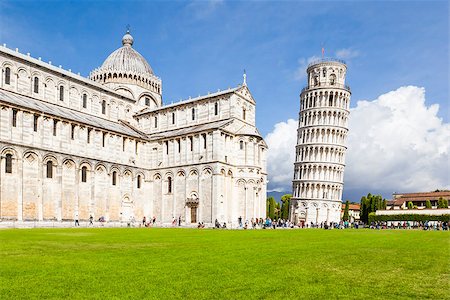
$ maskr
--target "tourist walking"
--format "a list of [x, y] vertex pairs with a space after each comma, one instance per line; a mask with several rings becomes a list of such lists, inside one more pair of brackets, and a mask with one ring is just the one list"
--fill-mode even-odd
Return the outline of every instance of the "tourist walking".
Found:
[[93, 227], [93, 217], [94, 216], [90, 215], [89, 220], [89, 225], [92, 225]]
[[78, 214], [76, 214], [75, 217], [75, 224], [73, 225], [77, 226], [80, 226], [79, 221]]

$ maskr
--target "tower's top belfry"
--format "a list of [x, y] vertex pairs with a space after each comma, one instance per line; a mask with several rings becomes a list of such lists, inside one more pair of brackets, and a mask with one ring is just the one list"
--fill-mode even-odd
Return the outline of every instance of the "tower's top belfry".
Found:
[[311, 62], [308, 66], [306, 71], [308, 75], [308, 85], [302, 91], [308, 90], [314, 88], [331, 88], [329, 87], [338, 88], [343, 88], [349, 91], [349, 87], [345, 85], [347, 67], [344, 61], [336, 59], [330, 58], [325, 58], [315, 61]]

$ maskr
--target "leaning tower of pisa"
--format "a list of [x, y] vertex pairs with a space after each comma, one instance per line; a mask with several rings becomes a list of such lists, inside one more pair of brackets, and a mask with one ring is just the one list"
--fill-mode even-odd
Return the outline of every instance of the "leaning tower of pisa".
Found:
[[307, 85], [300, 94], [300, 103], [299, 124], [297, 134], [296, 159], [294, 165], [293, 192], [290, 204], [290, 217], [294, 223], [312, 224], [339, 222], [340, 218], [343, 184], [350, 98], [351, 93], [349, 87], [345, 85], [345, 78], [347, 68], [345, 62], [334, 59], [322, 59], [310, 64], [307, 69], [308, 81]]

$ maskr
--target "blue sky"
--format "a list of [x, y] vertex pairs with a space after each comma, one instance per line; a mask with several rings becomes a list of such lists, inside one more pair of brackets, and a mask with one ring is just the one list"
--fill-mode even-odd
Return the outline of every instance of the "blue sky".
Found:
[[352, 108], [360, 100], [372, 100], [385, 93], [410, 85], [426, 88], [426, 107], [436, 103], [441, 106], [436, 115], [447, 123], [449, 119], [449, 7], [448, 1], [392, 1], [388, 2], [350, 1], [285, 1], [281, 2], [269, 1], [200, 1], [196, 2], [174, 1], [96, 1], [4, 1], [0, 1], [0, 42], [23, 53], [30, 52], [33, 57], [38, 57], [87, 76], [92, 69], [99, 66], [110, 53], [121, 46], [121, 38], [128, 23], [135, 40], [134, 47], [147, 59], [157, 75], [163, 79], [163, 102], [169, 103], [236, 85], [242, 82], [242, 72], [246, 68], [248, 85], [257, 102], [257, 125], [264, 137], [271, 132], [277, 123], [297, 118], [299, 107], [299, 92], [305, 84], [303, 69], [308, 58], [321, 55], [321, 48], [324, 43], [326, 56], [341, 57], [348, 62], [347, 82], [352, 88]]

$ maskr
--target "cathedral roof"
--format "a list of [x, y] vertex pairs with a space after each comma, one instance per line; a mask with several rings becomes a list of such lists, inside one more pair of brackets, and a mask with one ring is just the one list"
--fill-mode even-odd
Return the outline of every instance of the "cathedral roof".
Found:
[[0, 90], [0, 102], [5, 102], [17, 106], [40, 112], [65, 119], [75, 121], [92, 127], [101, 128], [111, 131], [130, 136], [144, 139], [145, 137], [143, 134], [135, 130], [127, 124], [112, 121], [92, 115], [77, 111], [54, 104], [41, 101], [28, 96], [21, 95], [11, 92], [3, 90]]
[[99, 69], [99, 71], [122, 73], [132, 73], [150, 76], [154, 74], [152, 69], [149, 64], [143, 56], [132, 47], [134, 40], [129, 31], [123, 36], [122, 41], [123, 46], [111, 53], [107, 58]]
[[231, 119], [224, 119], [226, 120], [221, 120], [193, 126], [188, 126], [167, 131], [150, 134], [147, 136], [151, 141], [155, 140], [172, 138], [177, 136], [181, 136], [207, 130], [222, 128], [234, 121]]

